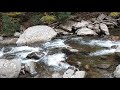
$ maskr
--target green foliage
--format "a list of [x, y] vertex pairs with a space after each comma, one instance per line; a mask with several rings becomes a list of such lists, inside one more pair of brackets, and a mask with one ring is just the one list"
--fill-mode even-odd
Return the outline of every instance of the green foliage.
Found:
[[56, 21], [56, 17], [53, 15], [47, 15], [43, 16], [40, 20], [45, 24], [50, 24]]
[[115, 17], [116, 17], [120, 16], [120, 12], [112, 12], [111, 11], [110, 16]]
[[30, 18], [30, 20], [33, 26], [34, 25], [39, 25], [43, 22], [40, 20], [43, 15], [44, 14], [40, 13], [36, 15], [35, 15]]
[[2, 29], [2, 33], [8, 36], [14, 35], [13, 34], [17, 31], [19, 31], [20, 27], [19, 20], [17, 20], [14, 18], [10, 17], [6, 14], [2, 14], [2, 24], [3, 22]]
[[58, 20], [58, 21], [62, 22], [69, 18], [71, 14], [71, 12], [56, 12], [55, 15], [57, 16]]

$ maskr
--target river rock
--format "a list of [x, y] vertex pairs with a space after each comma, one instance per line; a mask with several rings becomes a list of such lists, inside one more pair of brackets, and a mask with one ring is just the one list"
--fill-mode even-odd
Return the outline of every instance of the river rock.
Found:
[[108, 28], [106, 25], [107, 24], [101, 23], [100, 24], [100, 28], [102, 32], [104, 32], [105, 35], [110, 35]]
[[68, 31], [72, 31], [72, 27], [77, 23], [74, 21], [66, 21], [66, 22], [62, 24], [59, 26], [60, 28], [65, 30]]
[[84, 78], [86, 74], [85, 71], [76, 71], [74, 75], [71, 76], [71, 78]]
[[28, 54], [26, 58], [31, 59], [36, 59], [37, 60], [44, 56], [44, 53], [38, 52], [33, 52], [29, 54]]
[[115, 51], [115, 55], [118, 57], [120, 57], [120, 47], [117, 47]]
[[23, 45], [37, 42], [43, 42], [51, 40], [51, 39], [57, 35], [58, 34], [54, 31], [55, 30], [50, 27], [45, 25], [37, 25], [39, 26], [34, 26], [30, 27], [24, 31], [25, 32], [21, 35], [20, 36], [16, 43], [18, 45]]
[[52, 74], [52, 78], [62, 78], [62, 74], [61, 76], [60, 73], [56, 72]]
[[20, 72], [21, 68], [21, 61], [17, 59], [9, 60], [4, 59], [0, 59], [0, 78], [17, 78]]
[[0, 35], [0, 41], [4, 40], [3, 39], [2, 35], [1, 37]]
[[72, 78], [70, 77], [74, 74], [74, 70], [70, 69], [69, 69], [63, 74], [63, 78]]
[[78, 28], [85, 27], [89, 25], [89, 22], [87, 21], [82, 20], [81, 22], [76, 23], [76, 26], [74, 23], [74, 27]]
[[15, 32], [14, 35], [14, 37], [20, 37], [21, 33], [17, 32]]
[[117, 69], [113, 72], [114, 76], [114, 77], [119, 78], [120, 78], [120, 64], [115, 68]]
[[74, 70], [72, 69], [68, 69], [65, 73], [64, 71], [63, 78], [84, 78], [86, 74], [85, 71], [81, 71], [77, 70], [77, 72], [74, 68]]
[[77, 31], [77, 35], [96, 35], [98, 34], [94, 31], [88, 28], [81, 28], [83, 29], [78, 29]]
[[0, 44], [4, 45], [8, 45], [13, 44], [11, 45], [16, 45], [16, 40], [17, 42], [18, 38], [10, 38], [12, 39], [7, 39], [0, 41]]
[[103, 21], [103, 19], [105, 19], [107, 15], [103, 14], [100, 14], [97, 19], [99, 21]]
[[31, 76], [35, 76], [37, 73], [35, 69], [36, 67], [36, 63], [32, 61], [29, 61], [25, 63], [25, 70], [29, 72], [31, 75]]
[[110, 68], [111, 65], [109, 64], [98, 64], [97, 67], [101, 69], [106, 69]]

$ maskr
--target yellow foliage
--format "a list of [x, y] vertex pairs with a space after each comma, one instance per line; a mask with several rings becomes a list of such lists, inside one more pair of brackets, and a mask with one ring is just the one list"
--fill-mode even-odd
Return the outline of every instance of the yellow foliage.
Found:
[[112, 12], [111, 11], [110, 16], [115, 17], [116, 17], [120, 16], [120, 12]]
[[56, 17], [52, 15], [46, 15], [42, 17], [41, 20], [43, 23], [44, 23], [50, 24], [56, 21]]
[[7, 14], [7, 15], [11, 17], [14, 17], [25, 14], [22, 12], [10, 12], [5, 14]]

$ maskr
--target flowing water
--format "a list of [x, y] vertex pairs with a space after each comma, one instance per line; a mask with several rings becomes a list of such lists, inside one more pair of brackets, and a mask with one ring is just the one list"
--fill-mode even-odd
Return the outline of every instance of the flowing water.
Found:
[[[48, 42], [41, 44], [37, 43], [37, 45], [27, 46], [19, 46], [21, 47], [13, 46], [1, 47], [0, 54], [0, 58], [6, 58], [9, 56], [13, 57], [11, 58], [16, 58], [21, 60], [22, 63], [26, 63], [30, 61], [32, 61], [36, 62], [37, 65], [36, 70], [38, 73], [40, 78], [47, 78], [51, 77], [54, 72], [58, 72], [62, 75], [65, 70], [69, 67], [72, 66], [76, 66], [77, 61], [82, 63], [81, 67], [77, 67], [81, 70], [85, 70], [87, 73], [87, 78], [112, 78], [112, 74], [118, 64], [118, 61], [116, 60], [114, 55], [115, 49], [110, 47], [115, 45], [120, 46], [120, 41], [112, 41], [108, 39], [97, 37], [87, 36], [89, 37], [82, 37], [74, 35], [69, 35], [71, 36], [64, 36], [57, 38], [54, 39]], [[41, 58], [37, 60], [33, 59], [28, 59], [26, 58], [28, 54], [32, 53], [33, 52], [41, 52], [44, 54]], [[109, 64], [110, 66], [110, 67], [105, 69], [103, 68], [99, 68], [97, 67], [101, 64]], [[31, 77], [29, 74], [27, 75], [23, 77]]]

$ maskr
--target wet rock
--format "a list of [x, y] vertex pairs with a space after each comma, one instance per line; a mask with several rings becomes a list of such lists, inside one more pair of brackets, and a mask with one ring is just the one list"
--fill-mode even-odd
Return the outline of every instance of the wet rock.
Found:
[[36, 67], [36, 63], [32, 61], [29, 61], [25, 63], [25, 70], [29, 72], [31, 75], [31, 76], [35, 76], [37, 73], [35, 69]]
[[109, 64], [99, 64], [96, 66], [100, 69], [106, 69], [110, 68], [111, 65]]
[[26, 29], [23, 34], [22, 33], [16, 43], [18, 46], [23, 45], [29, 44], [37, 42], [43, 42], [51, 40], [51, 39], [57, 35], [58, 34], [54, 31], [55, 30], [50, 27], [45, 25], [39, 25], [37, 26], [33, 26]]
[[14, 59], [16, 55], [12, 54], [4, 54], [2, 57], [2, 59], [6, 59], [9, 60]]
[[107, 24], [101, 23], [100, 22], [100, 27], [101, 31], [105, 33], [105, 35], [110, 35], [108, 28], [106, 25]]
[[4, 40], [3, 39], [2, 35], [1, 37], [0, 35], [0, 41]]
[[17, 32], [15, 32], [14, 35], [16, 37], [20, 37], [21, 33]]
[[115, 51], [115, 55], [120, 58], [120, 47], [117, 47]]
[[110, 47], [113, 49], [117, 49], [118, 45], [114, 45]]
[[29, 54], [28, 54], [26, 58], [31, 59], [36, 59], [37, 60], [44, 56], [44, 53], [38, 52], [33, 52]]
[[60, 73], [56, 72], [52, 74], [52, 78], [62, 78], [62, 74], [61, 76]]
[[21, 61], [17, 59], [9, 60], [4, 59], [0, 59], [0, 78], [17, 78], [20, 72], [21, 68]]
[[68, 31], [72, 31], [72, 26], [73, 26], [77, 23], [74, 21], [66, 21], [66, 22], [60, 25], [60, 28], [65, 30]]
[[88, 28], [81, 28], [83, 29], [78, 29], [77, 31], [77, 35], [97, 35], [97, 33], [92, 30]]
[[119, 78], [120, 78], [120, 65], [118, 65], [113, 73], [114, 75], [114, 77]]

